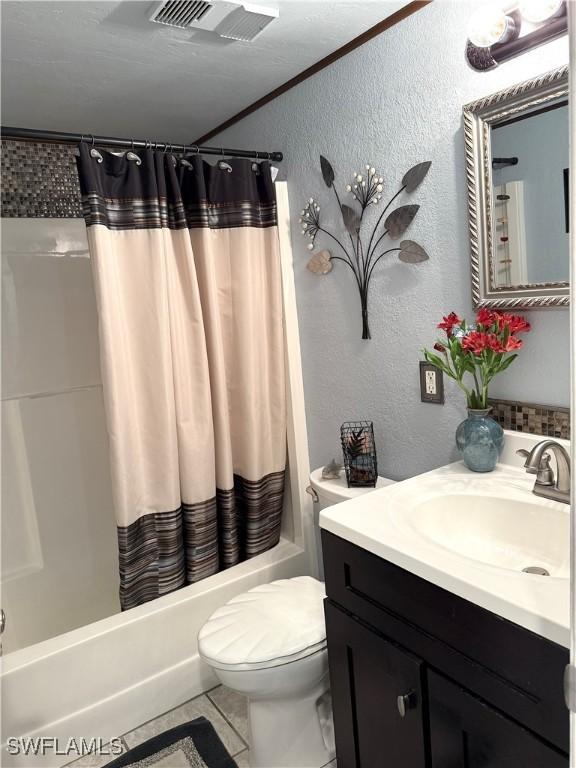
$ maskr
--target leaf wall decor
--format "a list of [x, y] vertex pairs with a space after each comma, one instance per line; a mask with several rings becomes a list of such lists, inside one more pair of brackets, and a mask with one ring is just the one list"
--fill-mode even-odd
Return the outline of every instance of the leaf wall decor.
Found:
[[416, 242], [409, 240], [405, 240], [400, 242], [400, 248], [399, 259], [403, 262], [413, 264], [420, 263], [429, 259], [429, 257], [425, 250]]
[[341, 210], [344, 223], [347, 230], [353, 237], [357, 237], [361, 224], [361, 219], [359, 214], [353, 209], [345, 204], [342, 204]]
[[321, 155], [320, 158], [321, 169], [324, 181], [327, 187], [331, 187], [334, 181], [335, 177], [334, 171], [329, 161], [325, 157]]
[[396, 239], [402, 235], [406, 230], [419, 210], [419, 205], [405, 205], [397, 208], [389, 215], [385, 221], [384, 226], [391, 238]]
[[385, 181], [368, 163], [362, 173], [355, 172], [351, 183], [346, 186], [346, 190], [353, 198], [352, 205], [342, 204], [335, 184], [335, 172], [330, 162], [321, 154], [320, 167], [324, 183], [333, 190], [342, 218], [344, 237], [322, 226], [320, 218], [320, 207], [314, 199], [310, 197], [301, 213], [300, 223], [302, 234], [310, 239], [308, 248], [313, 251], [316, 237], [321, 234], [327, 237], [340, 249], [336, 255], [325, 249], [314, 254], [306, 265], [308, 270], [317, 275], [325, 275], [332, 271], [335, 261], [343, 262], [352, 271], [360, 294], [362, 315], [362, 339], [371, 338], [368, 320], [368, 297], [371, 277], [378, 262], [389, 254], [395, 252], [401, 262], [411, 265], [421, 264], [430, 258], [424, 248], [413, 240], [402, 240], [398, 246], [387, 248], [380, 244], [387, 235], [392, 241], [400, 238], [412, 223], [420, 208], [418, 204], [401, 205], [388, 213], [391, 204], [403, 193], [410, 194], [420, 186], [431, 168], [431, 161], [421, 162], [413, 166], [404, 174], [400, 188], [391, 198], [378, 217], [367, 240], [361, 235], [366, 213], [381, 202]]
[[420, 163], [412, 167], [404, 176], [402, 180], [402, 184], [405, 188], [405, 192], [412, 193], [417, 188], [424, 179], [428, 172], [431, 166], [431, 161]]
[[324, 275], [329, 273], [333, 268], [330, 251], [326, 250], [321, 250], [312, 256], [312, 257], [307, 264], [307, 269], [317, 275]]

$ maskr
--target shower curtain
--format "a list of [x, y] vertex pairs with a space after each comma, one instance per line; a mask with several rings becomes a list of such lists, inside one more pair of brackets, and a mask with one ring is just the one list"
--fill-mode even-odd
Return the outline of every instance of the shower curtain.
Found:
[[95, 153], [82, 143], [78, 164], [98, 308], [102, 374], [110, 448], [113, 490], [118, 523], [121, 606], [125, 610], [194, 582], [271, 548], [279, 541], [286, 457], [286, 420], [281, 282], [275, 195], [269, 163], [232, 160], [212, 166], [196, 155], [180, 159], [167, 152]]

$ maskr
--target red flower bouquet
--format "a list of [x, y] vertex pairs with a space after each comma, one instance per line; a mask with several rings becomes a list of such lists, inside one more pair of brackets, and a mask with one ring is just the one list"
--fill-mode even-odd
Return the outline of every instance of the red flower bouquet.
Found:
[[466, 396], [469, 409], [487, 409], [488, 388], [491, 381], [497, 374], [507, 369], [517, 357], [516, 351], [522, 347], [523, 341], [516, 335], [530, 330], [530, 324], [521, 316], [482, 308], [477, 314], [475, 324], [469, 325], [453, 311], [438, 324], [438, 328], [444, 331], [445, 339], [438, 340], [434, 345], [435, 352], [424, 349], [425, 359], [442, 370], [445, 374], [455, 380]]

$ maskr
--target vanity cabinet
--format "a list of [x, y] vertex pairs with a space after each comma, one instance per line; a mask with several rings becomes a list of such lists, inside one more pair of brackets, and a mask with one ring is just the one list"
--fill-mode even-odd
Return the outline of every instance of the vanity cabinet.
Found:
[[569, 658], [568, 650], [418, 577], [324, 530], [322, 534], [327, 597], [325, 606], [338, 768], [518, 768], [568, 768], [569, 716], [563, 700], [562, 675]]
[[502, 715], [496, 710], [445, 678], [431, 671], [428, 673], [430, 722], [431, 768], [479, 768], [486, 766], [497, 768], [565, 768], [568, 763], [567, 757], [552, 749], [529, 731]]
[[353, 767], [395, 765], [405, 768], [425, 768], [425, 733], [422, 706], [422, 694], [424, 666], [421, 660], [375, 633], [328, 603], [325, 608], [329, 646], [332, 696], [338, 743], [338, 765]]

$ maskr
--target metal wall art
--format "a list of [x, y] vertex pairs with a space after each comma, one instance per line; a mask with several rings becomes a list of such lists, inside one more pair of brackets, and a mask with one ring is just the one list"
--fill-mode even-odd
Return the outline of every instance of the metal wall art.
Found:
[[370, 164], [365, 166], [365, 173], [355, 173], [352, 183], [347, 185], [346, 190], [353, 198], [353, 205], [342, 204], [334, 183], [335, 173], [329, 161], [320, 155], [321, 172], [327, 187], [332, 188], [342, 217], [343, 227], [347, 233], [349, 244], [345, 246], [340, 238], [320, 224], [320, 205], [311, 197], [300, 215], [301, 233], [311, 239], [307, 249], [313, 250], [318, 232], [327, 236], [338, 246], [338, 256], [325, 249], [316, 252], [307, 264], [308, 269], [318, 275], [325, 275], [332, 270], [334, 261], [342, 261], [352, 270], [360, 296], [362, 315], [362, 339], [371, 339], [368, 315], [368, 298], [370, 282], [375, 267], [382, 258], [394, 252], [403, 263], [415, 264], [427, 260], [428, 256], [422, 246], [411, 240], [402, 240], [397, 247], [381, 250], [381, 243], [386, 236], [397, 241], [404, 233], [416, 215], [420, 206], [415, 204], [398, 206], [384, 218], [392, 203], [404, 192], [410, 194], [420, 185], [430, 168], [431, 162], [422, 162], [410, 169], [403, 177], [400, 189], [389, 201], [382, 211], [368, 238], [362, 237], [362, 228], [366, 211], [372, 206], [380, 203], [383, 190], [383, 179]]

